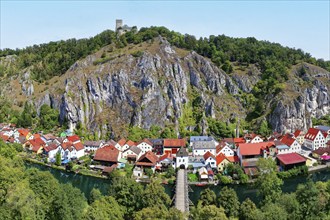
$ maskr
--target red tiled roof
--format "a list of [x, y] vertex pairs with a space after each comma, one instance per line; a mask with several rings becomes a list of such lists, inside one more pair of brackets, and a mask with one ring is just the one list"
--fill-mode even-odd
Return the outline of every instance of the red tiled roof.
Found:
[[85, 149], [84, 148], [83, 144], [80, 142], [75, 143], [73, 144], [74, 148], [78, 151]]
[[36, 152], [41, 148], [43, 147], [40, 145], [31, 145], [33, 146], [32, 149], [33, 152]]
[[65, 142], [61, 144], [61, 145], [63, 149], [64, 150], [69, 149], [71, 151], [70, 147], [72, 146], [72, 142], [68, 141], [69, 142]]
[[228, 156], [227, 159], [231, 162], [239, 162], [239, 160], [238, 156]]
[[167, 153], [165, 154], [160, 157], [159, 157], [158, 161], [162, 161], [168, 158], [172, 159], [172, 158], [171, 154]]
[[118, 143], [120, 146], [124, 146], [126, 142], [127, 141], [123, 138], [119, 140]]
[[289, 153], [287, 154], [283, 154], [277, 155], [277, 159], [281, 162], [286, 165], [292, 164], [301, 163], [306, 161], [306, 158], [305, 158], [300, 155], [296, 153]]
[[141, 166], [155, 166], [158, 160], [158, 158], [153, 152], [149, 151], [147, 152], [140, 157], [136, 163], [136, 165]]
[[327, 132], [322, 132], [322, 133], [325, 139], [326, 137], [327, 139], [328, 133]]
[[45, 144], [45, 142], [40, 138], [35, 138], [37, 139], [33, 139], [29, 141], [32, 146], [41, 146]]
[[295, 139], [291, 137], [291, 136], [290, 134], [286, 134], [286, 136], [285, 134], [281, 140], [282, 143], [290, 147], [291, 147], [291, 146], [295, 141]]
[[305, 136], [305, 139], [309, 140], [314, 141], [314, 140], [319, 132], [320, 132], [320, 130], [315, 128], [309, 128], [309, 129]]
[[217, 159], [215, 157], [211, 152], [207, 151], [204, 155], [203, 158], [204, 156], [204, 160], [206, 160], [210, 157], [214, 158], [212, 159]]
[[114, 147], [115, 146], [109, 145], [101, 148], [97, 149], [94, 157], [94, 160], [110, 162], [118, 162], [119, 150]]
[[54, 150], [58, 148], [58, 146], [57, 145], [53, 143], [54, 144], [51, 144], [45, 147], [44, 148], [45, 151], [48, 152], [52, 150]]
[[125, 143], [129, 146], [136, 146], [136, 143], [130, 140], [129, 140]]
[[300, 135], [301, 131], [302, 130], [297, 130], [293, 133], [296, 138]]
[[116, 164], [111, 165], [113, 166], [107, 167], [109, 166], [104, 167], [103, 172], [106, 173], [110, 173], [116, 168], [117, 168], [118, 165]]
[[136, 144], [139, 145], [139, 144], [144, 142], [150, 145], [151, 146], [153, 146], [153, 143], [149, 140], [146, 138], [145, 137], [144, 139]]
[[240, 154], [245, 156], [250, 155], [261, 155], [262, 152], [260, 151], [266, 149], [271, 146], [274, 145], [274, 142], [270, 141], [269, 142], [253, 143], [243, 143], [238, 146]]
[[26, 137], [30, 132], [28, 129], [18, 129], [17, 132], [18, 130], [19, 134]]
[[324, 147], [326, 148], [321, 147], [311, 152], [314, 154], [322, 155], [326, 153], [329, 154], [330, 154], [330, 147]]
[[37, 133], [32, 135], [34, 136], [33, 137], [34, 139], [41, 138], [41, 135]]
[[226, 156], [225, 155], [221, 153], [222, 154], [219, 154], [216, 158], [216, 164], [218, 165], [219, 164], [226, 159], [228, 160]]
[[5, 142], [9, 140], [9, 136], [2, 134], [0, 134], [1, 138], [1, 140], [2, 138], [4, 142], [5, 140]]
[[246, 143], [246, 140], [243, 138], [234, 138], [234, 142], [235, 144]]
[[186, 145], [186, 140], [184, 139], [164, 139], [164, 143], [163, 146], [166, 147], [185, 147]]
[[75, 135], [71, 136], [67, 136], [67, 140], [71, 142], [75, 142], [80, 141], [80, 137], [78, 135]]

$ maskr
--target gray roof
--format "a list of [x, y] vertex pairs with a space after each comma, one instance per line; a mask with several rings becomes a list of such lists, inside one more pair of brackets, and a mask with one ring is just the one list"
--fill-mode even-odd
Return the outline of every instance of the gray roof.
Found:
[[177, 157], [188, 157], [188, 153], [186, 149], [186, 148], [181, 147], [177, 153], [176, 154]]
[[190, 142], [203, 141], [213, 141], [214, 139], [214, 138], [210, 136], [211, 137], [207, 136], [191, 136], [190, 138]]
[[163, 145], [163, 139], [149, 139], [149, 141], [153, 143], [153, 145]]
[[136, 154], [137, 155], [139, 155], [141, 151], [141, 149], [135, 146], [131, 146], [128, 150], [130, 150]]
[[84, 146], [94, 146], [99, 147], [102, 143], [102, 141], [85, 141], [84, 144]]
[[318, 126], [313, 126], [316, 128], [322, 131], [327, 132], [329, 129], [330, 131], [330, 127], [328, 126], [320, 125], [316, 125]]
[[214, 142], [212, 141], [196, 141], [198, 142], [194, 142], [192, 146], [193, 149], [216, 149], [216, 146]]
[[281, 150], [283, 149], [287, 149], [291, 148], [286, 145], [283, 144], [281, 145], [276, 146], [276, 148]]

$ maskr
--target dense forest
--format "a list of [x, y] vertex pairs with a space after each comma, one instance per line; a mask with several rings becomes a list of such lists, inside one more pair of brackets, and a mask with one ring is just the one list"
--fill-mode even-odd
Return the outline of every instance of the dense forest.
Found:
[[[80, 190], [69, 184], [60, 184], [50, 173], [32, 168], [27, 169], [19, 153], [23, 148], [18, 144], [6, 144], [0, 141], [0, 219], [88, 219], [92, 220], [117, 219], [134, 219], [138, 220], [147, 219], [181, 220], [185, 219], [184, 214], [171, 206], [171, 200], [158, 180], [153, 178], [151, 183], [145, 186], [128, 177], [124, 177], [114, 174], [110, 176], [111, 186], [105, 196], [97, 189], [93, 189], [88, 200]], [[309, 182], [298, 186], [296, 192], [288, 194], [281, 191], [282, 180], [278, 177], [275, 171], [276, 166], [273, 161], [264, 159], [259, 161], [258, 166], [268, 171], [259, 176], [256, 183], [261, 202], [257, 205], [248, 199], [240, 203], [235, 191], [229, 187], [223, 187], [217, 196], [210, 188], [202, 191], [197, 205], [191, 208], [189, 217], [194, 220], [217, 219], [232, 219], [253, 220], [272, 219], [277, 220], [294, 219], [298, 220], [309, 219], [330, 219], [330, 182]]]

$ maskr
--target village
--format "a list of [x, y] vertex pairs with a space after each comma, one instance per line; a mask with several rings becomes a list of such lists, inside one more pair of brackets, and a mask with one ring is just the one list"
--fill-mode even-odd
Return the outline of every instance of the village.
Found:
[[[259, 172], [257, 164], [259, 158], [271, 158], [277, 162], [279, 172], [308, 166], [311, 170], [317, 166], [330, 160], [330, 127], [324, 126], [317, 126], [308, 129], [307, 133], [297, 130], [292, 133], [280, 134], [275, 132], [270, 137], [263, 137], [254, 133], [246, 133], [241, 137], [217, 140], [210, 136], [192, 136], [188, 139], [151, 139], [145, 138], [137, 143], [123, 138], [117, 141], [112, 140], [106, 141], [82, 141], [79, 136], [69, 131], [62, 132], [59, 138], [52, 134], [32, 133], [29, 129], [19, 128], [11, 124], [0, 124], [0, 135], [2, 140], [7, 143], [14, 143], [22, 145], [22, 150], [30, 159], [41, 162], [49, 166], [56, 165], [64, 169], [78, 173], [84, 170], [99, 176], [108, 177], [114, 170], [125, 172], [125, 168], [131, 170], [130, 175], [138, 181], [147, 180], [152, 175], [157, 174], [172, 173], [168, 177], [174, 176], [175, 170], [182, 169], [188, 170], [188, 181], [197, 185], [224, 183], [230, 183], [235, 179], [244, 182], [251, 180], [258, 176]], [[235, 175], [229, 175], [236, 169]]]

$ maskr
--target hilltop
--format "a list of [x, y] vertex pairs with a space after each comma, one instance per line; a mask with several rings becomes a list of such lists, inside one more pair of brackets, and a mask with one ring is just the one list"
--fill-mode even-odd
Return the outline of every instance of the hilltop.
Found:
[[[125, 136], [132, 127], [149, 129], [156, 124], [161, 129], [168, 128], [180, 132], [183, 136], [195, 133], [210, 133], [217, 136], [231, 135], [239, 119], [241, 128], [260, 130], [264, 132], [310, 128], [312, 117], [319, 118], [329, 113], [329, 78], [330, 62], [312, 58], [308, 53], [265, 41], [258, 41], [253, 38], [232, 38], [221, 35], [197, 40], [192, 35], [183, 35], [159, 26], [130, 31], [118, 37], [114, 31], [106, 31], [90, 39], [60, 41], [26, 48], [22, 50], [0, 50], [1, 95], [11, 102], [12, 108], [21, 111], [26, 101], [32, 102], [38, 113], [43, 103], [59, 110], [59, 118], [62, 123], [67, 123], [73, 128], [84, 129], [97, 134], [96, 136]], [[13, 119], [8, 116], [3, 118], [8, 120]]]

